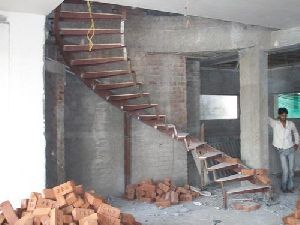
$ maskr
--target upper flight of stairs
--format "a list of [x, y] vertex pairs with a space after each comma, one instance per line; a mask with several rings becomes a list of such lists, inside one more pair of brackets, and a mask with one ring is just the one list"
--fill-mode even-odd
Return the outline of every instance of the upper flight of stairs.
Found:
[[[262, 192], [271, 190], [271, 186], [260, 182], [255, 176], [241, 174], [241, 170], [248, 168], [240, 162], [235, 161], [224, 153], [213, 148], [205, 143], [200, 141], [186, 133], [179, 132], [175, 125], [167, 123], [166, 115], [160, 114], [158, 105], [151, 102], [150, 94], [143, 91], [143, 84], [137, 81], [136, 73], [132, 68], [132, 63], [127, 56], [127, 50], [124, 40], [124, 25], [126, 18], [125, 10], [119, 13], [91, 13], [96, 25], [94, 32], [95, 36], [93, 40], [94, 44], [90, 52], [86, 38], [89, 28], [91, 18], [87, 11], [86, 2], [79, 0], [66, 0], [55, 10], [54, 25], [53, 29], [57, 45], [58, 45], [66, 65], [90, 88], [101, 97], [144, 123], [180, 142], [185, 146], [187, 151], [191, 151], [202, 182], [212, 174], [212, 181], [221, 184], [224, 195], [224, 206], [227, 207], [227, 195], [232, 194]], [[234, 189], [227, 190], [223, 184], [230, 182], [239, 182], [241, 181], [252, 182], [251, 185], [247, 185]], [[108, 21], [119, 24], [118, 27], [114, 26], [110, 28], [102, 27], [101, 21], [107, 22]], [[101, 7], [101, 3], [92, 3], [97, 4]], [[65, 6], [70, 6], [71, 10]], [[202, 187], [206, 184], [202, 183]]]

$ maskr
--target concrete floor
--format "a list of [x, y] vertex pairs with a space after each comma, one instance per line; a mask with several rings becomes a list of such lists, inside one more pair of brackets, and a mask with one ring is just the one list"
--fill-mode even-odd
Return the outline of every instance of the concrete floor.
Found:
[[[113, 205], [121, 208], [122, 212], [132, 213], [138, 221], [145, 225], [216, 225], [214, 224], [223, 225], [281, 225], [282, 217], [292, 212], [295, 207], [296, 200], [299, 195], [300, 177], [296, 177], [296, 184], [297, 190], [293, 193], [284, 194], [280, 192], [278, 187], [279, 183], [279, 178], [273, 177], [275, 189], [275, 200], [269, 207], [262, 193], [254, 194], [236, 195], [230, 197], [229, 206], [238, 199], [253, 199], [253, 201], [261, 204], [261, 208], [258, 210], [250, 212], [243, 212], [230, 208], [226, 210], [222, 209], [222, 194], [218, 186], [211, 186], [207, 189], [212, 193], [212, 197], [200, 197], [192, 202], [177, 205], [164, 209], [159, 209], [153, 204], [141, 203], [137, 201], [128, 201], [118, 198], [112, 198], [111, 202]], [[194, 204], [194, 202], [200, 202], [200, 206]]]

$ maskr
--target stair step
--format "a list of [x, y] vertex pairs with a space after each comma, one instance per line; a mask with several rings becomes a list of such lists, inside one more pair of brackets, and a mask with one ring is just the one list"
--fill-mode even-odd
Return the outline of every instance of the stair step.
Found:
[[125, 105], [121, 108], [125, 111], [133, 111], [146, 109], [158, 106], [158, 104], [139, 104], [135, 105]]
[[135, 94], [127, 94], [115, 95], [111, 95], [107, 97], [107, 100], [114, 101], [120, 101], [124, 100], [135, 99], [141, 97], [148, 96], [151, 94], [147, 93], [139, 93]]
[[[97, 50], [114, 49], [119, 48], [123, 48], [126, 46], [119, 43], [115, 43], [111, 44], [94, 44], [92, 50], [93, 51]], [[64, 45], [63, 50], [67, 52], [85, 51], [89, 51], [89, 45]]]
[[183, 133], [177, 133], [177, 139], [182, 139], [186, 138], [189, 134], [190, 133], [185, 133], [181, 132]]
[[[65, 20], [89, 20], [91, 19], [90, 14], [89, 12], [81, 12], [65, 11], [61, 11], [60, 14], [60, 19]], [[122, 19], [122, 15], [120, 14], [102, 13], [92, 13], [92, 17], [94, 20], [109, 19]]]
[[141, 85], [141, 83], [129, 82], [123, 82], [121, 83], [111, 83], [109, 84], [97, 83], [93, 85], [93, 89], [96, 90], [109, 90], [121, 88], [125, 88], [134, 86], [139, 85]]
[[210, 151], [212, 152], [207, 152], [203, 154], [200, 154], [199, 157], [200, 160], [205, 160], [214, 158], [219, 157], [223, 156], [221, 155], [223, 154], [219, 151]]
[[189, 147], [188, 145], [189, 150], [195, 150], [196, 148], [201, 146], [202, 145], [206, 144], [206, 142], [193, 142], [191, 143], [190, 143]]
[[212, 166], [206, 169], [209, 171], [224, 170], [232, 169], [238, 167], [238, 164], [234, 163], [230, 163], [225, 162], [221, 163], [220, 163], [216, 165]]
[[[65, 36], [86, 36], [89, 30], [89, 29], [71, 28], [62, 28], [60, 31], [60, 35]], [[123, 34], [120, 29], [95, 29], [95, 35], [106, 35], [119, 34]]]
[[138, 119], [144, 121], [155, 120], [159, 119], [157, 120], [165, 120], [166, 116], [167, 115], [140, 115], [139, 114]]
[[114, 76], [125, 75], [130, 74], [130, 71], [126, 70], [111, 70], [109, 71], [90, 72], [86, 72], [81, 74], [81, 78], [86, 79], [93, 79], [104, 78]]
[[258, 185], [252, 184], [250, 185], [242, 186], [240, 187], [227, 190], [226, 191], [227, 194], [240, 194], [249, 193], [253, 193], [261, 191], [266, 191], [270, 190], [271, 187], [266, 185]]
[[94, 65], [110, 63], [117, 62], [125, 61], [126, 59], [123, 57], [108, 57], [106, 58], [93, 58], [81, 59], [77, 59], [71, 60], [71, 66], [90, 66]]
[[220, 178], [214, 181], [220, 183], [226, 182], [237, 181], [249, 180], [253, 178], [255, 176], [251, 175], [236, 174], [229, 176]]

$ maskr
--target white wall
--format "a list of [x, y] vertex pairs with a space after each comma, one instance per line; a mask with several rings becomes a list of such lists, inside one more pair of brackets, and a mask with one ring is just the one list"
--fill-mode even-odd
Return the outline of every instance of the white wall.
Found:
[[21, 199], [28, 197], [31, 191], [39, 191], [45, 186], [45, 147], [43, 106], [44, 96], [43, 84], [44, 66], [44, 39], [45, 16], [21, 13], [16, 13], [0, 11], [0, 18], [6, 18], [6, 23], [0, 22], [0, 147], [1, 153], [0, 170], [1, 174], [0, 197], [0, 202], [8, 199], [13, 203], [15, 207], [19, 205]]

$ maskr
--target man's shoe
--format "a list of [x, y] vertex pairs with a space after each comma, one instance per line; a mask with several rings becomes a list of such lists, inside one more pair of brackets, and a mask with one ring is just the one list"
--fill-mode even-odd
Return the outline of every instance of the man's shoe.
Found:
[[281, 188], [281, 190], [283, 193], [287, 193], [288, 191], [285, 189]]
[[287, 190], [288, 193], [294, 193], [294, 188]]

